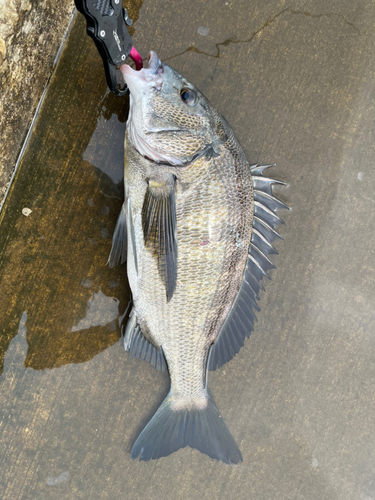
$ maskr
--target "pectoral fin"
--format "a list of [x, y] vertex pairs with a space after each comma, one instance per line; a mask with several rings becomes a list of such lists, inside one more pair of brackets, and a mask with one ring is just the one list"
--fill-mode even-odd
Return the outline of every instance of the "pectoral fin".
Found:
[[176, 288], [177, 274], [177, 258], [178, 254], [176, 210], [175, 202], [174, 179], [172, 183], [167, 183], [157, 184], [150, 181], [144, 200], [142, 212], [142, 222], [144, 238], [146, 248], [151, 250], [157, 260], [159, 274], [165, 285], [167, 298], [168, 303], [170, 301]]
[[131, 200], [132, 199], [128, 198], [127, 201], [125, 201], [124, 206], [126, 202], [126, 217], [129, 225], [130, 239], [130, 246], [131, 250], [134, 260], [135, 269], [138, 274], [138, 266], [137, 249], [135, 235], [134, 225], [133, 220], [133, 216]]
[[112, 247], [108, 259], [107, 263], [110, 268], [116, 267], [120, 261], [122, 265], [126, 261], [127, 255], [127, 236], [126, 213], [126, 206], [124, 201], [115, 228], [112, 241]]

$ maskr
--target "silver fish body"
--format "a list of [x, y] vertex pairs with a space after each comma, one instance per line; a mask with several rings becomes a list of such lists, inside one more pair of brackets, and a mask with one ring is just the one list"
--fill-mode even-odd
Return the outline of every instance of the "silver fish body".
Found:
[[[266, 254], [275, 252], [271, 244], [277, 234], [273, 229], [279, 220], [274, 211], [284, 205], [272, 195], [271, 186], [272, 180], [262, 176], [263, 167], [256, 165], [251, 168], [229, 124], [208, 102], [200, 92], [173, 69], [161, 63], [155, 53], [151, 52], [148, 69], [137, 72], [126, 66], [121, 68], [131, 93], [131, 105], [125, 140], [125, 203], [116, 228], [109, 262], [111, 266], [126, 258], [129, 281], [133, 298], [133, 309], [126, 330], [124, 344], [131, 354], [146, 360], [159, 369], [168, 369], [171, 381], [170, 392], [158, 411], [136, 441], [131, 456], [146, 460], [167, 455], [186, 445], [196, 448], [213, 458], [229, 463], [237, 463], [242, 460], [241, 453], [217, 410], [207, 386], [207, 369], [219, 366], [235, 355], [252, 329], [261, 277], [272, 265]], [[253, 177], [260, 187], [258, 198], [269, 197], [272, 201], [265, 204], [254, 199]], [[265, 232], [253, 228], [255, 220], [266, 225]], [[262, 210], [268, 212], [265, 220], [259, 215]], [[254, 234], [262, 242], [254, 245]], [[269, 251], [259, 250], [262, 243]]]

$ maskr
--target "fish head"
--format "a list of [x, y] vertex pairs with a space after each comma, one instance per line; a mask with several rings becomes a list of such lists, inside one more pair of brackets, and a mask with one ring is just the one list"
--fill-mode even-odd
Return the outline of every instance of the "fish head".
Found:
[[130, 90], [130, 110], [127, 124], [128, 138], [141, 155], [155, 162], [178, 166], [184, 166], [201, 155], [210, 148], [216, 139], [214, 114], [208, 101], [198, 89], [171, 67], [161, 62], [155, 52], [151, 51], [149, 55], [148, 67], [138, 71], [133, 70], [129, 65], [120, 66], [124, 79]]

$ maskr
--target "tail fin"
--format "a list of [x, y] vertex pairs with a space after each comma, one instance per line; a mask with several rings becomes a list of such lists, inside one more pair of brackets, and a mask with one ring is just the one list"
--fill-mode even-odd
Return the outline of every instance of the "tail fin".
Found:
[[181, 448], [189, 446], [198, 450], [212, 458], [230, 464], [236, 464], [242, 461], [242, 455], [219, 412], [210, 394], [207, 406], [202, 410], [197, 409], [176, 411], [172, 410], [169, 395], [164, 401], [148, 424], [139, 436], [132, 449], [131, 458], [136, 459], [139, 455], [139, 461], [145, 461], [167, 456]]

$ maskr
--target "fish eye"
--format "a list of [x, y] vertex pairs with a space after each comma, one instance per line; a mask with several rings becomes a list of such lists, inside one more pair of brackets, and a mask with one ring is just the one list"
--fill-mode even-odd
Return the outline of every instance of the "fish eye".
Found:
[[197, 103], [198, 97], [196, 93], [192, 90], [187, 88], [183, 88], [180, 93], [181, 99], [185, 104], [189, 106], [193, 106]]

